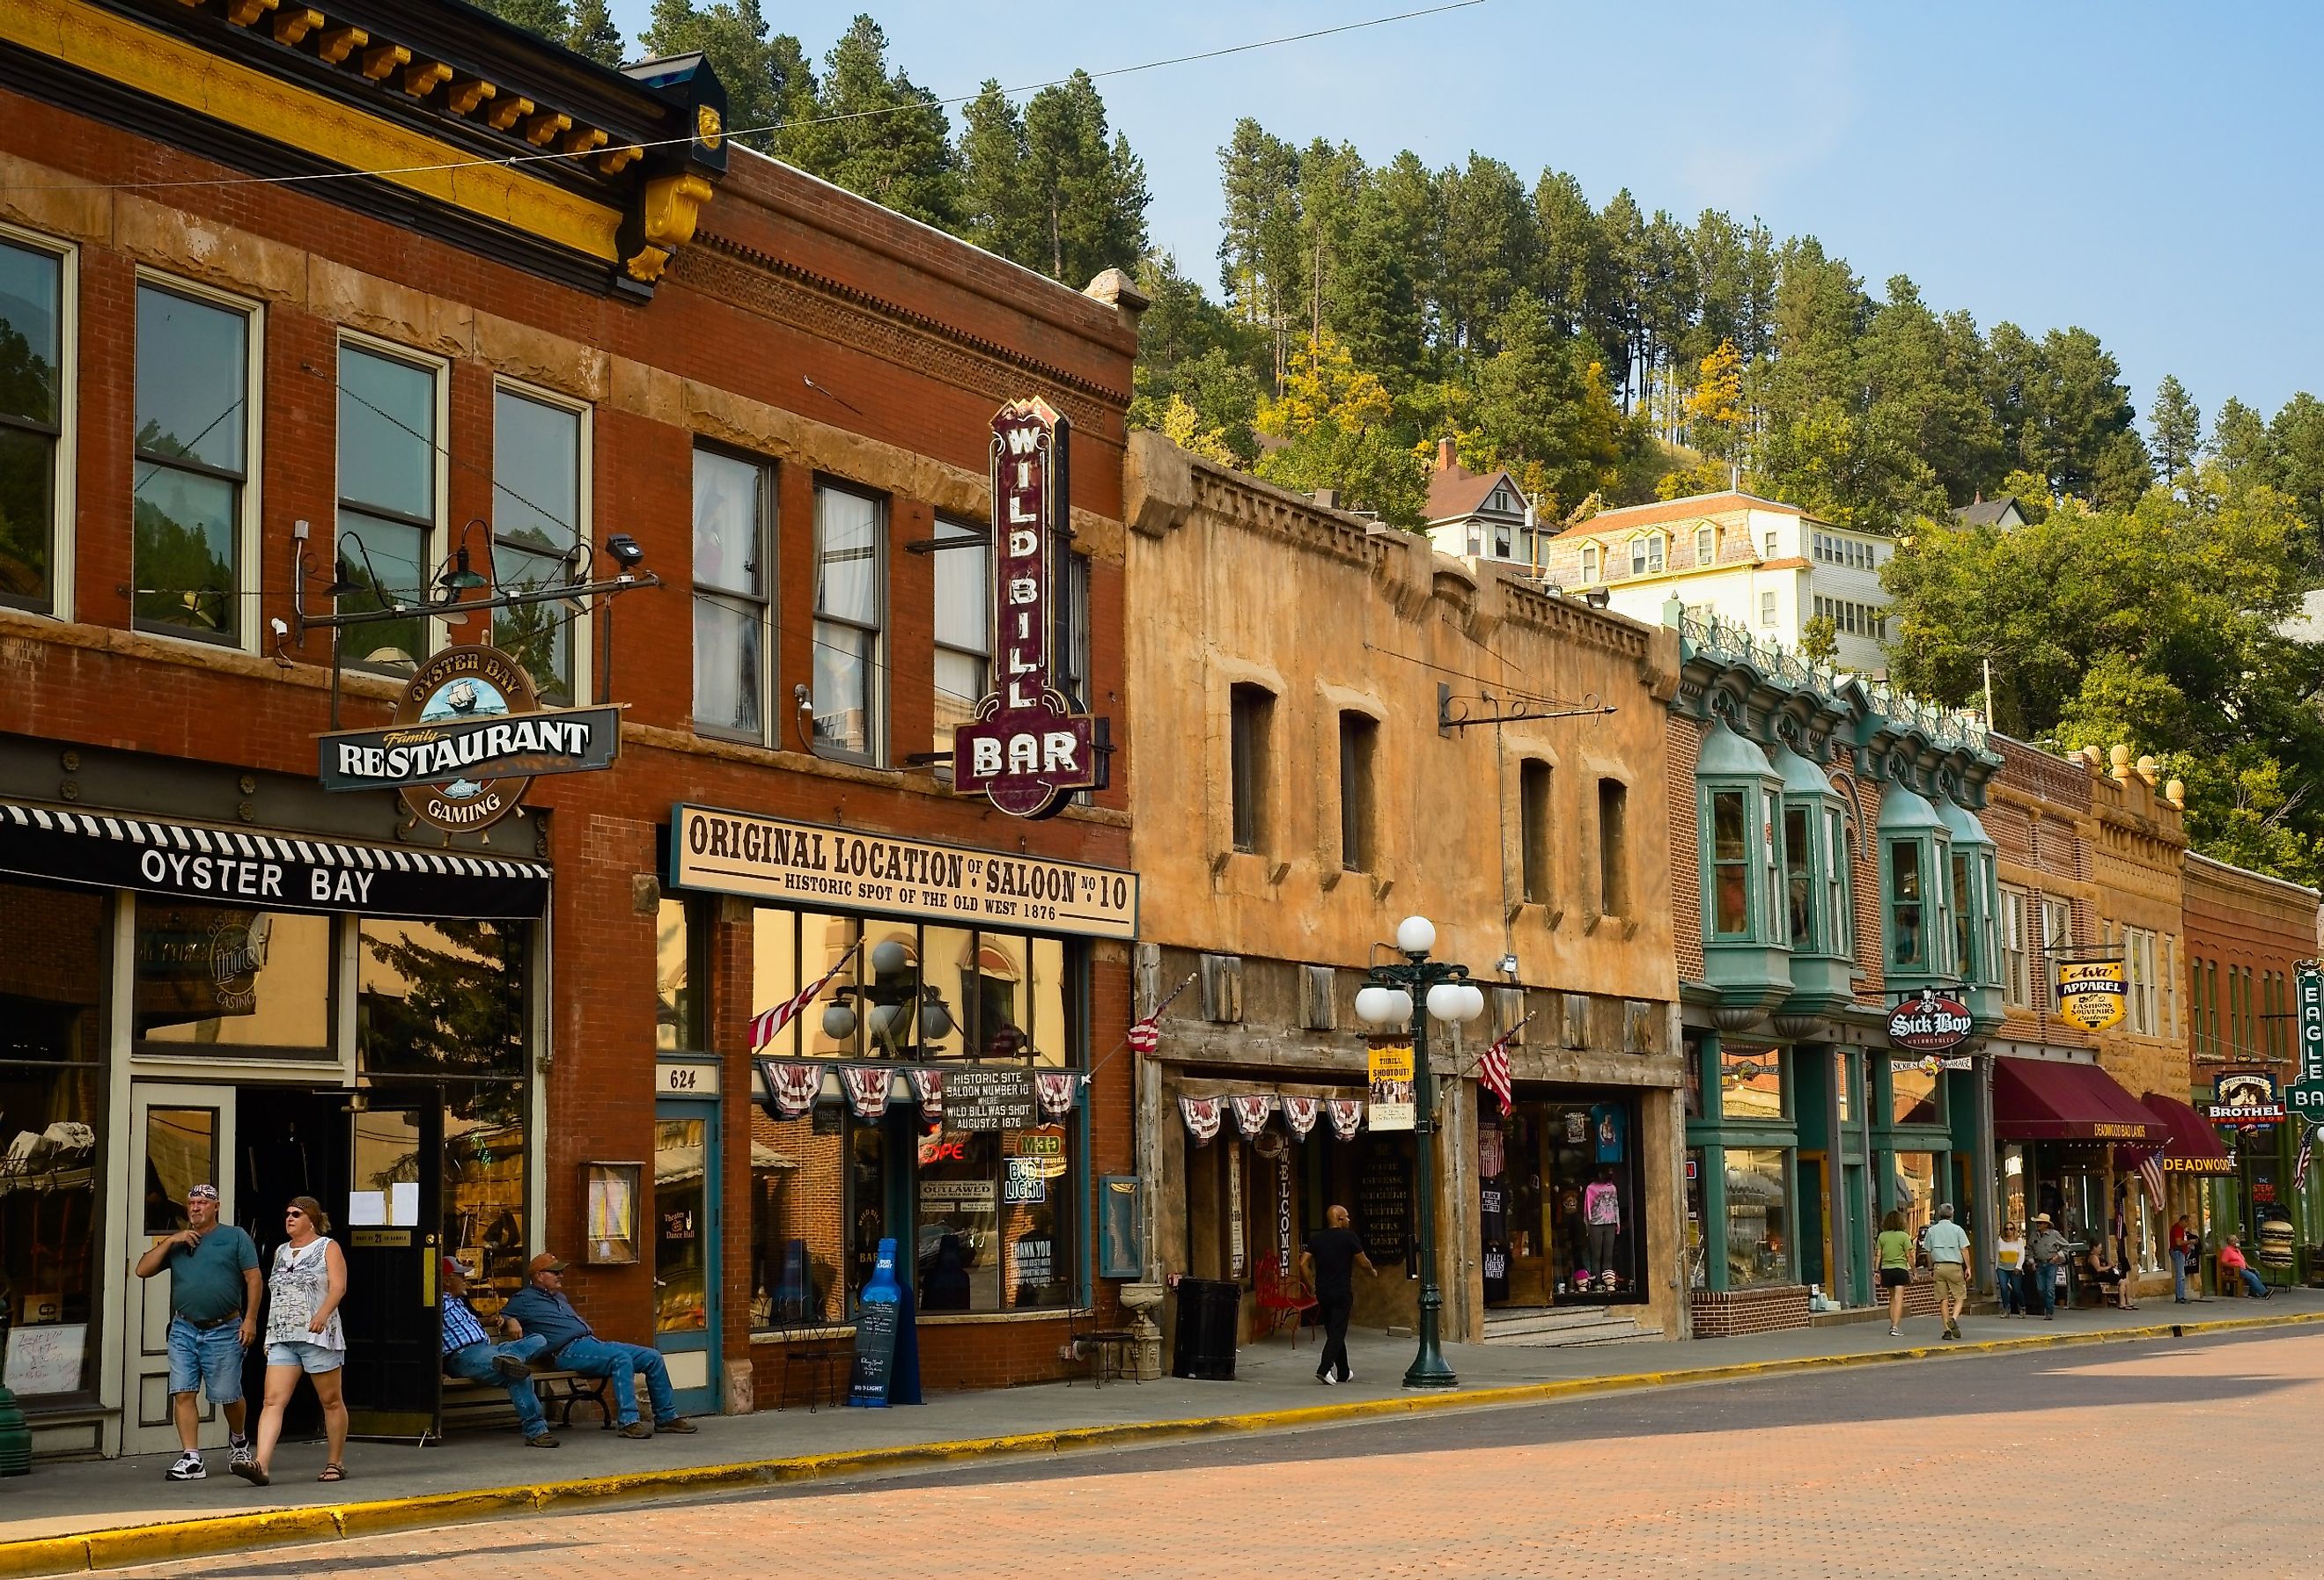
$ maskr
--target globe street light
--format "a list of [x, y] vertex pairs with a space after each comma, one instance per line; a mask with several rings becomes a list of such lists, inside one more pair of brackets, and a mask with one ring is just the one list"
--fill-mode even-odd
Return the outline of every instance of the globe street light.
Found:
[[1457, 1377], [1440, 1352], [1440, 1326], [1443, 1299], [1436, 1270], [1434, 1193], [1437, 1172], [1434, 1144], [1434, 1086], [1427, 1045], [1427, 1025], [1431, 1017], [1452, 1023], [1473, 1021], [1484, 1010], [1483, 993], [1467, 981], [1468, 966], [1429, 959], [1437, 930], [1426, 918], [1413, 915], [1397, 927], [1397, 949], [1407, 957], [1405, 965], [1373, 965], [1355, 1001], [1358, 1016], [1379, 1030], [1407, 1030], [1414, 1047], [1417, 1189], [1419, 1215], [1416, 1253], [1422, 1267], [1417, 1353], [1403, 1381], [1407, 1388], [1446, 1388], [1457, 1385]]

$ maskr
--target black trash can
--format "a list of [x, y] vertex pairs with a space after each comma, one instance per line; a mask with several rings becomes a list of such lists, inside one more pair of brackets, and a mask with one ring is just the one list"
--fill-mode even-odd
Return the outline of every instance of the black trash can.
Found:
[[1182, 1277], [1176, 1286], [1176, 1309], [1172, 1372], [1175, 1377], [1199, 1380], [1233, 1380], [1241, 1291], [1239, 1283]]

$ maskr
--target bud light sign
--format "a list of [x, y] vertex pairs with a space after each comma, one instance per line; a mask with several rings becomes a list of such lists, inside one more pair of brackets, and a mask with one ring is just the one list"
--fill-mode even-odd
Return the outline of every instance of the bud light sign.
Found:
[[1926, 990], [1897, 1005], [1889, 1018], [1887, 1034], [1892, 1046], [1920, 1053], [1943, 1053], [1958, 1046], [1970, 1035], [1973, 1025], [1969, 1009], [1960, 1002]]

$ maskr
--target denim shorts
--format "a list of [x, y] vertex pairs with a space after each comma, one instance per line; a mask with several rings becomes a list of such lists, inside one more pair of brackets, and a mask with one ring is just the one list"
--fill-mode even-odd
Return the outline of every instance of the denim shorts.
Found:
[[270, 1367], [300, 1366], [309, 1374], [325, 1373], [337, 1370], [345, 1363], [344, 1351], [327, 1348], [318, 1344], [300, 1342], [273, 1342], [268, 1348], [267, 1363]]
[[239, 1401], [244, 1398], [243, 1379], [244, 1347], [240, 1340], [239, 1319], [230, 1319], [209, 1328], [200, 1328], [184, 1317], [173, 1317], [167, 1330], [166, 1344], [170, 1368], [170, 1390], [173, 1394], [203, 1391], [213, 1404], [222, 1405]]

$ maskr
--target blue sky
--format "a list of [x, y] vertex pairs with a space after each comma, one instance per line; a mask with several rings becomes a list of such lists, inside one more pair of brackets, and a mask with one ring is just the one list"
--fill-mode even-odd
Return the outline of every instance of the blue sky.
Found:
[[[2313, 156], [2311, 69], [2324, 42], [2324, 8], [2254, 5], [2222, 12], [2140, 5], [1904, 5], [1811, 4], [1583, 5], [1552, 0], [1488, 0], [1471, 9], [1100, 82], [1112, 118], [1148, 162], [1152, 237], [1214, 290], [1218, 213], [1217, 149], [1245, 114], [1298, 144], [1318, 135], [1351, 143], [1376, 162], [1407, 146], [1438, 167], [1479, 151], [1506, 161], [1529, 183], [1545, 163], [1573, 171], [1594, 203], [1628, 186], [1644, 207], [1690, 216], [1709, 206], [1764, 218], [1776, 235], [1812, 234], [1849, 260], [1876, 292], [1892, 273], [1910, 273], [1931, 305], [2041, 329], [2080, 323], [2097, 332], [2121, 361], [2143, 413], [2162, 374], [2178, 373], [2209, 417], [2230, 393], [2270, 413], [2296, 389], [2323, 387], [2324, 327], [2310, 287], [2324, 170]], [[1150, 7], [1105, 7], [1053, 0], [762, 0], [770, 21], [819, 57], [857, 11], [870, 8], [890, 37], [891, 62], [941, 96], [972, 93], [986, 76], [1013, 87], [1386, 14], [1417, 0], [1177, 0]], [[650, 0], [614, 0], [615, 17], [634, 42]]]

